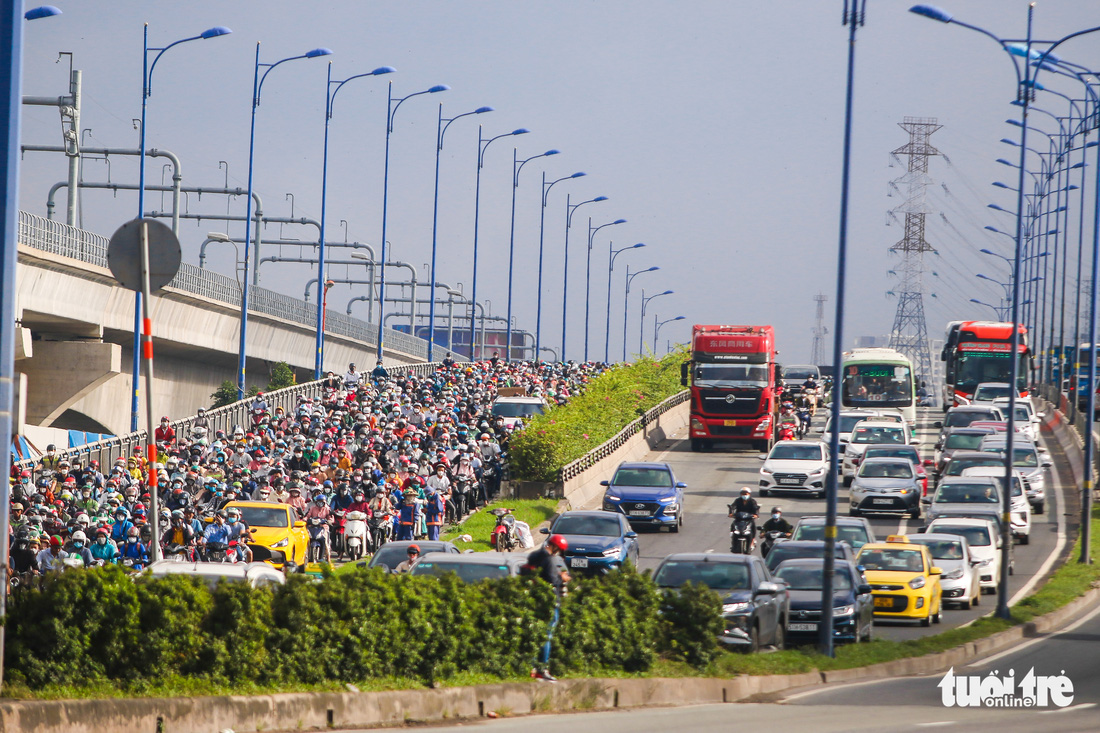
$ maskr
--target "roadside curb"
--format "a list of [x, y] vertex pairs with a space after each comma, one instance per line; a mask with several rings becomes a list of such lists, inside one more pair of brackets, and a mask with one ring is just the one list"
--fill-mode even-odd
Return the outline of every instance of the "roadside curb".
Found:
[[214, 733], [225, 729], [279, 731], [395, 725], [526, 714], [736, 702], [822, 684], [933, 674], [954, 667], [964, 667], [1027, 639], [1047, 634], [1100, 600], [1100, 588], [1095, 588], [1060, 609], [1016, 627], [942, 652], [845, 670], [815, 671], [790, 675], [741, 676], [730, 679], [711, 678], [569, 679], [557, 683], [521, 682], [454, 688], [357, 693], [288, 693], [268, 695], [185, 698], [154, 698], [0, 702], [0, 732], [33, 730], [39, 733], [148, 733], [152, 731]]

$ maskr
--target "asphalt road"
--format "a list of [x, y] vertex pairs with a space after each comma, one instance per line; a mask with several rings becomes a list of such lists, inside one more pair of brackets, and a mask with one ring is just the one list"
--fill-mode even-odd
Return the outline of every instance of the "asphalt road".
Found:
[[[750, 486], [756, 496], [761, 463], [758, 452], [738, 447], [724, 447], [693, 454], [686, 440], [677, 440], [666, 450], [650, 453], [643, 460], [668, 461], [679, 480], [686, 482], [684, 526], [678, 534], [655, 531], [641, 531], [639, 539], [641, 568], [654, 568], [667, 555], [680, 552], [729, 552], [729, 521], [726, 510], [742, 486]], [[1045, 514], [1033, 515], [1030, 545], [1015, 545], [1015, 574], [1009, 578], [1010, 601], [1025, 594], [1037, 573], [1044, 572], [1048, 560], [1059, 545], [1059, 520], [1065, 504], [1061, 496], [1060, 481], [1056, 470], [1047, 472], [1047, 502]], [[878, 637], [896, 640], [915, 638], [964, 624], [990, 612], [996, 605], [996, 596], [983, 594], [981, 605], [970, 610], [948, 608], [943, 616], [943, 623], [926, 629], [909, 622], [876, 620], [875, 633]], [[773, 505], [782, 507], [785, 517], [793, 524], [802, 515], [824, 515], [826, 500], [794, 495], [772, 495], [765, 499], [757, 497], [762, 509], [761, 524]], [[906, 517], [878, 515], [868, 517], [879, 540], [891, 534], [904, 534], [908, 528], [923, 526], [923, 519], [911, 521]], [[932, 457], [931, 448], [939, 431], [930, 424], [943, 417], [940, 410], [923, 409], [918, 412], [917, 429], [922, 456]], [[1056, 441], [1043, 436], [1058, 469], [1061, 462]], [[839, 505], [842, 515], [847, 515], [848, 490], [840, 487]], [[820, 410], [813, 426], [822, 425], [824, 412]]]

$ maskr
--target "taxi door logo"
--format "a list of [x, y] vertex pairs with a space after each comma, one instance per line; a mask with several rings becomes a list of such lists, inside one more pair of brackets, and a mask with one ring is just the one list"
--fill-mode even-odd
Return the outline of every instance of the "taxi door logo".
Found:
[[1007, 675], [1001, 677], [996, 669], [985, 675], [956, 675], [952, 667], [937, 684], [941, 691], [942, 704], [947, 707], [1046, 707], [1051, 706], [1064, 707], [1072, 704], [1074, 697], [1073, 683], [1065, 674], [1063, 669], [1059, 675], [1035, 675], [1032, 667], [1020, 681], [1016, 679], [1014, 670], [1009, 670]]

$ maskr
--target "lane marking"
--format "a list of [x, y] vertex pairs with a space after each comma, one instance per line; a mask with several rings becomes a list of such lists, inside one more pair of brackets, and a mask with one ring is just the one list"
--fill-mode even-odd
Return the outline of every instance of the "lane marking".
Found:
[[969, 668], [987, 664], [1002, 658], [1025, 650], [1036, 644], [1053, 639], [1059, 636], [1070, 632], [1078, 628], [1100, 614], [1100, 607], [1097, 607], [1070, 625], [1050, 634], [1035, 638], [988, 657], [984, 657], [965, 666]]
[[[1056, 491], [1052, 493], [1056, 506], [1051, 506], [1048, 511], [1053, 511], [1056, 517], [1057, 535], [1055, 547], [1042, 564], [1031, 577], [1009, 600], [1009, 606], [1014, 605], [1031, 591], [1045, 575], [1060, 556], [1067, 540], [1066, 533], [1066, 521], [1062, 509], [1064, 502], [1064, 488], [1058, 478], [1057, 471], [1052, 470], [1049, 472], [1052, 486], [1056, 486]], [[1041, 437], [1041, 442], [1048, 448], [1046, 437]]]
[[1097, 703], [1081, 703], [1083, 704], [1073, 705], [1067, 707], [1054, 709], [1051, 710], [1039, 711], [1040, 714], [1051, 714], [1064, 713], [1072, 711], [1079, 711], [1096, 707]]
[[937, 727], [951, 725], [957, 721], [937, 721], [935, 722], [930, 722], [916, 723], [915, 725], [918, 727]]

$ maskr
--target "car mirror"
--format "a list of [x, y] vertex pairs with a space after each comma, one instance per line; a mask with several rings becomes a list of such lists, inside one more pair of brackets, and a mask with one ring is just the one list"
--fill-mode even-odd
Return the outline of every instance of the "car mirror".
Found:
[[972, 566], [976, 566], [981, 564], [981, 560], [977, 559], [971, 559], [970, 561], [970, 565]]
[[929, 571], [931, 575], [943, 575], [943, 571], [940, 567], [932, 566]]
[[637, 537], [637, 533], [633, 531], [629, 531], [625, 533], [624, 537], [631, 539], [633, 539]]
[[1035, 417], [1039, 419], [1044, 419], [1045, 417], [1045, 412], [1037, 412], [1036, 414], [1035, 412]]
[[762, 453], [757, 456], [759, 460], [763, 461], [767, 459], [768, 458], [768, 454], [764, 453]]
[[549, 536], [550, 532], [549, 528], [544, 527], [539, 530], [541, 534], [545, 534]]
[[857, 588], [857, 595], [863, 595], [870, 594], [872, 591], [871, 586], [867, 584], [860, 584]]
[[826, 431], [824, 427], [816, 427], [818, 428], [814, 428], [813, 432], [820, 434], [822, 434]]
[[305, 522], [301, 520], [298, 520], [293, 523], [294, 528], [302, 528], [306, 526]]
[[779, 585], [773, 582], [764, 581], [759, 584], [754, 592], [754, 595], [773, 595], [779, 593], [781, 589]]
[[927, 496], [922, 496], [920, 500], [922, 504], [931, 504], [932, 500], [932, 498]]
[[684, 482], [677, 482], [676, 484], [676, 488], [680, 488], [681, 489], [686, 488], [689, 486]]
[[912, 445], [920, 445], [921, 441], [918, 437], [913, 437], [909, 439], [909, 444]]
[[462, 554], [472, 554], [476, 551], [471, 548], [470, 549], [466, 549], [462, 551]]
[[1048, 458], [1041, 461], [1041, 466], [1044, 468], [1049, 468], [1053, 466], [1053, 461]]
[[932, 427], [937, 428], [942, 428], [944, 424], [940, 421], [936, 421], [932, 423]]
[[610, 482], [607, 480], [602, 480], [604, 481], [600, 481], [600, 485], [603, 486], [610, 486]]

